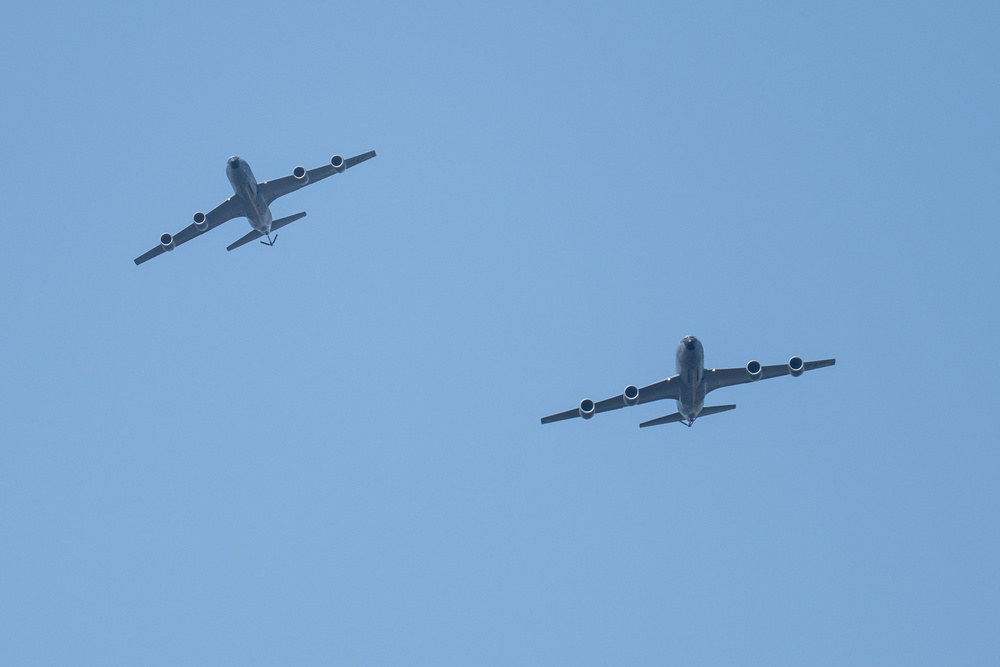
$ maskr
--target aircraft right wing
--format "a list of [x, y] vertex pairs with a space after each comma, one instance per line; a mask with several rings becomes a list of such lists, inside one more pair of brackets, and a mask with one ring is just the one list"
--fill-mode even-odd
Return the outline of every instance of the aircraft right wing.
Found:
[[[188, 241], [234, 218], [246, 215], [240, 199], [234, 194], [205, 215], [204, 223], [205, 227], [204, 231], [200, 231], [195, 223], [189, 225], [175, 235], [164, 234], [164, 238], [169, 236], [171, 249]], [[166, 247], [163, 242], [134, 260], [136, 266], [167, 251]]]
[[[335, 155], [328, 164], [312, 169], [299, 171], [302, 167], [297, 167], [295, 171], [299, 173], [299, 178], [294, 174], [276, 179], [262, 182], [258, 184], [258, 191], [264, 198], [268, 205], [278, 198], [313, 183], [350, 168], [366, 160], [376, 157], [376, 151], [371, 151], [345, 159]], [[308, 174], [308, 179], [304, 178], [304, 174]], [[336, 164], [337, 159], [342, 164]]]
[[[754, 381], [747, 371], [746, 367], [739, 368], [705, 369], [706, 392], [710, 392], [716, 389]], [[758, 380], [768, 379], [785, 375], [793, 374], [791, 366], [793, 360], [798, 360], [803, 366], [794, 374], [800, 374], [807, 371], [835, 365], [836, 359], [828, 359], [803, 362], [799, 357], [793, 357], [790, 363], [761, 366], [761, 373]]]
[[[638, 394], [633, 404], [642, 404], [658, 400], [678, 398], [682, 389], [682, 383], [678, 374], [638, 389]], [[593, 414], [619, 409], [627, 406], [624, 393], [598, 402], [593, 402]], [[581, 406], [567, 411], [547, 416], [541, 419], [542, 424], [569, 419], [581, 416]], [[584, 403], [590, 399], [585, 399], [580, 403]]]

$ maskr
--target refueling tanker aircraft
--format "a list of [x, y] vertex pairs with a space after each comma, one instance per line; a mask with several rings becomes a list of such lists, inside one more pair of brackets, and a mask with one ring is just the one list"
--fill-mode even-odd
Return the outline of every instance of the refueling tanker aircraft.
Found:
[[269, 206], [273, 201], [300, 188], [338, 173], [376, 156], [376, 151], [372, 151], [345, 159], [335, 154], [328, 164], [308, 170], [300, 166], [294, 168], [291, 175], [269, 181], [257, 182], [247, 162], [238, 156], [230, 157], [227, 163], [226, 173], [234, 191], [233, 195], [206, 214], [200, 211], [194, 214], [193, 223], [174, 235], [167, 233], [161, 235], [160, 244], [133, 260], [137, 265], [168, 251], [234, 218], [246, 217], [252, 227], [251, 231], [227, 247], [230, 251], [263, 236], [268, 238], [261, 243], [272, 247], [278, 236], [271, 239], [271, 233], [305, 216], [305, 211], [273, 221]]
[[763, 366], [754, 360], [739, 368], [704, 368], [704, 352], [702, 344], [696, 337], [689, 335], [682, 338], [676, 349], [676, 375], [640, 388], [629, 384], [622, 394], [597, 402], [585, 397], [576, 408], [541, 418], [542, 424], [578, 417], [589, 420], [594, 414], [663, 399], [675, 399], [678, 412], [641, 423], [642, 427], [678, 422], [690, 427], [699, 416], [706, 416], [734, 409], [736, 405], [704, 406], [706, 394], [719, 388], [787, 375], [798, 377], [806, 371], [835, 365], [836, 359], [805, 361], [795, 355], [785, 364]]

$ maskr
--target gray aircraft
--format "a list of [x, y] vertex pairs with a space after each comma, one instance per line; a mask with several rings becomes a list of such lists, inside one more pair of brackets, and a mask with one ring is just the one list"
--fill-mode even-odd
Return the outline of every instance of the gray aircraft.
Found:
[[638, 424], [642, 427], [678, 422], [690, 427], [697, 418], [735, 409], [736, 405], [704, 406], [706, 394], [719, 388], [787, 375], [798, 377], [806, 371], [834, 365], [836, 360], [832, 359], [806, 362], [796, 355], [785, 364], [763, 366], [754, 360], [739, 368], [704, 369], [704, 352], [702, 344], [696, 337], [688, 335], [682, 338], [676, 349], [676, 375], [640, 388], [629, 384], [621, 394], [598, 402], [585, 398], [576, 408], [541, 418], [542, 424], [578, 417], [589, 420], [594, 414], [663, 399], [675, 399], [678, 412]]
[[346, 159], [335, 154], [327, 165], [308, 170], [300, 166], [294, 168], [291, 175], [269, 181], [257, 182], [247, 162], [238, 156], [229, 157], [226, 172], [235, 194], [206, 214], [200, 211], [194, 214], [193, 223], [175, 235], [165, 233], [160, 236], [160, 244], [133, 260], [138, 265], [178, 246], [234, 218], [246, 217], [253, 229], [226, 248], [230, 251], [265, 235], [268, 240], [260, 242], [271, 247], [277, 238], [271, 239], [271, 233], [305, 216], [305, 211], [273, 221], [269, 205], [280, 197], [347, 169], [376, 156], [375, 150]]

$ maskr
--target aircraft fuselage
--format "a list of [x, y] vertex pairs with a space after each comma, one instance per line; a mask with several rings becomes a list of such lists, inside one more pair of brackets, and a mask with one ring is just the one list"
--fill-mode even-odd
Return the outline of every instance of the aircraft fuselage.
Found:
[[272, 220], [272, 214], [265, 200], [258, 191], [257, 182], [247, 162], [241, 158], [234, 156], [227, 161], [227, 175], [236, 196], [241, 198], [247, 219], [253, 228], [263, 234], [268, 234], [271, 228]]
[[704, 352], [702, 344], [696, 337], [688, 335], [682, 338], [676, 349], [676, 373], [680, 378], [683, 384], [683, 388], [677, 401], [677, 410], [688, 422], [693, 422], [703, 408], [706, 394], [706, 388], [704, 378]]

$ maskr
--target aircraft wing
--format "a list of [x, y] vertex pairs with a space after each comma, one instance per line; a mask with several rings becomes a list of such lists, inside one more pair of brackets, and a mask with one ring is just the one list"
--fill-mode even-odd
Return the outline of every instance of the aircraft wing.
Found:
[[[752, 381], [745, 367], [737, 368], [705, 369], [706, 392], [724, 387], [747, 383]], [[762, 366], [760, 380], [772, 378], [790, 374], [789, 363], [782, 364]], [[829, 366], [835, 365], [836, 359], [824, 359], [826, 360], [808, 361], [803, 363], [803, 372]]]
[[[667, 399], [677, 399], [681, 393], [682, 383], [679, 376], [675, 375], [671, 377], [651, 384], [639, 389], [636, 404], [642, 404], [653, 401]], [[624, 393], [619, 395], [594, 403], [594, 414], [626, 407]], [[569, 419], [580, 416], [580, 411], [578, 407], [563, 412], [547, 416], [541, 419], [542, 424]]]
[[269, 205], [276, 199], [308, 185], [328, 177], [334, 174], [352, 167], [376, 156], [375, 150], [345, 159], [341, 170], [328, 163], [323, 166], [308, 170], [308, 180], [298, 179], [293, 175], [263, 182], [258, 184], [258, 191]]
[[[240, 199], [235, 195], [223, 202], [205, 215], [206, 227], [205, 232], [199, 231], [194, 223], [189, 225], [172, 237], [174, 247], [182, 244], [236, 217], [245, 215]], [[167, 251], [163, 245], [159, 244], [134, 260], [135, 264], [138, 265]]]

